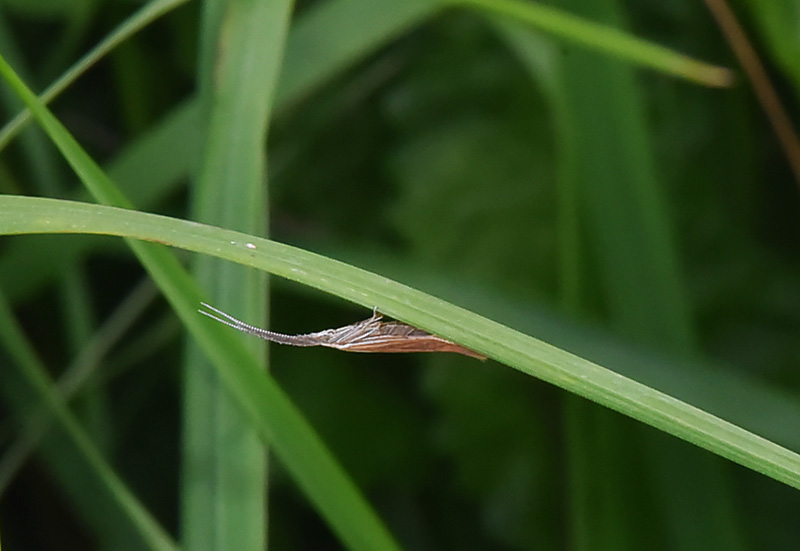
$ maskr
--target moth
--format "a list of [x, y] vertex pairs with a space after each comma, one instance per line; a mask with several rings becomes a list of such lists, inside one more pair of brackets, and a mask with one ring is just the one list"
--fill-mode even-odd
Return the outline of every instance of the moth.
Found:
[[256, 327], [246, 323], [206, 303], [201, 303], [206, 310], [198, 309], [198, 312], [212, 319], [237, 330], [276, 343], [302, 347], [323, 346], [351, 352], [381, 352], [394, 353], [417, 352], [452, 352], [483, 360], [487, 358], [474, 351], [405, 323], [394, 321], [382, 321], [383, 317], [375, 308], [370, 318], [350, 325], [307, 334], [291, 335], [279, 333]]

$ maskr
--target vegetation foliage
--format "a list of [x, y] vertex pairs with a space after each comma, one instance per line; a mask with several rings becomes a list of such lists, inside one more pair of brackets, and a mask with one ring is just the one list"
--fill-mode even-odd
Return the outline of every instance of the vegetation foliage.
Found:
[[[13, 0], [0, 6], [0, 87], [5, 126], [0, 132], [0, 438], [0, 532], [8, 549], [238, 549], [786, 549], [794, 545], [800, 495], [800, 405], [796, 397], [800, 320], [798, 182], [715, 19], [701, 2], [623, 5], [616, 0], [407, 0], [153, 2]], [[213, 323], [196, 312], [201, 300], [281, 333], [306, 333], [365, 319], [372, 309], [486, 354], [487, 362], [449, 354], [378, 355], [273, 346]], [[782, 101], [796, 111], [800, 70], [794, 1], [739, 1], [732, 6], [755, 44]]]

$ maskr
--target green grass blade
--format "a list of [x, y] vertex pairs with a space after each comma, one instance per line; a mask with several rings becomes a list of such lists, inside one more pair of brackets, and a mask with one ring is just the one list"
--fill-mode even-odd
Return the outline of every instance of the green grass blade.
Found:
[[282, 108], [300, 100], [334, 76], [408, 29], [437, 14], [447, 7], [463, 7], [513, 20], [569, 41], [616, 56], [626, 61], [708, 85], [727, 86], [733, 79], [729, 70], [694, 60], [689, 57], [615, 29], [591, 22], [541, 4], [508, 0], [411, 0], [406, 2], [347, 0], [330, 0], [313, 6], [299, 16], [288, 37], [287, 51], [275, 104]]
[[[25, 394], [33, 394], [57, 422], [59, 429], [66, 435], [57, 454], [50, 454], [51, 459], [63, 461], [72, 454], [79, 456], [87, 468], [76, 470], [85, 475], [83, 485], [94, 490], [91, 500], [83, 499], [82, 511], [87, 518], [100, 522], [98, 518], [102, 516], [104, 526], [94, 526], [101, 532], [108, 529], [109, 523], [119, 523], [115, 529], [138, 535], [149, 550], [174, 551], [177, 547], [170, 537], [122, 482], [94, 445], [89, 437], [66, 406], [48, 375], [47, 370], [15, 322], [10, 308], [4, 296], [0, 293], [0, 339], [26, 387]], [[29, 404], [17, 404], [17, 413], [23, 415], [32, 411]], [[3, 373], [3, 380], [8, 384], [9, 374]], [[15, 405], [14, 397], [9, 396], [8, 404]], [[72, 477], [78, 479], [73, 468]]]
[[[30, 131], [22, 133], [19, 140], [21, 157], [30, 169], [33, 183], [38, 194], [50, 196], [61, 196], [61, 180], [57, 167], [56, 156], [47, 138], [39, 128], [35, 128]], [[24, 56], [4, 13], [0, 13], [0, 49], [10, 62], [17, 66], [22, 74], [30, 74], [30, 70], [26, 66]], [[0, 92], [0, 96], [4, 110], [9, 113], [17, 112], [22, 108], [22, 104], [17, 96], [5, 87]]]
[[565, 40], [618, 58], [626, 62], [683, 78], [709, 86], [730, 86], [734, 78], [730, 70], [698, 61], [651, 42], [640, 39], [614, 28], [589, 21], [560, 10], [539, 3], [516, 0], [445, 0], [455, 6], [468, 7], [494, 15], [507, 17], [551, 34]]
[[[274, 446], [276, 454], [343, 542], [351, 549], [396, 549], [397, 545], [350, 480], [326, 449], [314, 432], [271, 378], [262, 375], [257, 362], [241, 341], [235, 339], [222, 327], [213, 327], [195, 311], [203, 297], [196, 283], [166, 248], [128, 239], [128, 244], [156, 282], [175, 310], [209, 356], [215, 360], [215, 366], [223, 381], [234, 395], [243, 400], [240, 405], [248, 414], [264, 440]], [[20, 96], [91, 192], [102, 201], [128, 207], [130, 203], [49, 111], [23, 83], [4, 60], [0, 57], [0, 73]]]
[[[70, 85], [82, 74], [122, 42], [166, 13], [188, 1], [189, 0], [152, 0], [124, 22], [99, 44], [76, 63], [57, 80], [43, 92], [40, 99], [45, 104], [49, 103]], [[8, 143], [30, 120], [31, 112], [27, 110], [20, 113], [0, 130], [0, 150], [4, 149]]]
[[[200, 100], [209, 121], [202, 163], [194, 189], [194, 218], [251, 233], [264, 234], [266, 226], [265, 161], [267, 125], [270, 115], [272, 98], [279, 70], [292, 2], [286, 0], [278, 2], [207, 2], [202, 37]], [[184, 471], [182, 496], [184, 545], [192, 549], [264, 549], [266, 540], [266, 451], [257, 430], [247, 422], [235, 399], [219, 381], [200, 347], [190, 341], [184, 383]], [[266, 325], [267, 288], [265, 274], [205, 256], [196, 264], [196, 277], [212, 302]], [[265, 366], [264, 342], [253, 341], [244, 343], [263, 370]]]
[[[689, 306], [680, 281], [677, 258], [652, 156], [642, 100], [630, 67], [582, 48], [558, 57], [550, 74], [560, 75], [560, 85], [550, 102], [562, 108], [554, 110], [562, 144], [559, 167], [572, 178], [561, 178], [562, 194], [579, 192], [581, 220], [586, 220], [588, 249], [597, 260], [603, 283], [602, 295], [608, 317], [620, 332], [654, 348], [686, 355], [694, 353], [695, 340], [689, 319]], [[659, 511], [664, 511], [669, 521], [664, 528], [679, 545], [699, 544], [710, 549], [721, 533], [731, 536], [720, 548], [735, 549], [737, 537], [729, 527], [737, 525], [729, 502], [719, 497], [730, 491], [725, 471], [709, 456], [642, 431], [620, 430], [619, 421], [573, 402], [569, 404], [568, 440], [581, 450], [575, 463], [579, 466], [587, 456], [593, 458], [586, 472], [573, 475], [586, 482], [581, 489], [594, 498], [576, 498], [571, 501], [588, 505], [576, 514], [575, 529], [587, 532], [586, 540], [605, 546], [637, 549], [650, 539], [652, 529], [636, 521], [636, 513], [652, 505], [652, 495], [636, 490], [648, 486], [659, 498]], [[615, 2], [561, 2], [607, 24], [620, 24]], [[621, 480], [626, 474], [631, 449], [639, 451], [643, 470], [650, 476], [624, 490], [617, 484], [606, 485], [606, 479]], [[510, 35], [519, 52], [530, 51], [521, 32]], [[711, 528], [705, 541], [692, 529], [698, 521]], [[614, 522], [598, 522], [597, 504]], [[624, 533], [629, 539], [623, 547], [614, 538]], [[596, 461], [607, 469], [598, 477]], [[697, 478], [689, 481], [686, 465]], [[601, 452], [609, 456], [601, 460], [596, 459]], [[528, 71], [538, 77], [534, 66]], [[525, 65], [530, 55], [522, 55]], [[698, 508], [688, 517], [693, 505]]]
[[302, 99], [337, 74], [370, 54], [380, 47], [441, 10], [443, 6], [439, 0], [411, 0], [400, 2], [389, 0], [331, 0], [315, 4], [302, 13], [293, 25], [287, 41], [286, 56], [275, 101], [277, 107], [282, 108]]
[[[558, 57], [549, 75], [558, 75], [560, 81], [550, 102], [561, 109], [554, 109], [562, 145], [559, 152], [561, 172], [560, 192], [568, 196], [578, 191], [580, 220], [587, 221], [587, 248], [598, 261], [607, 313], [619, 332], [656, 348], [691, 354], [694, 344], [687, 303], [678, 274], [676, 257], [653, 162], [640, 97], [631, 68], [583, 48]], [[659, 511], [664, 511], [669, 521], [664, 528], [672, 541], [697, 543], [699, 536], [691, 531], [696, 521], [713, 527], [708, 534], [733, 534], [730, 507], [721, 497], [726, 475], [709, 456], [641, 431], [620, 428], [620, 420], [574, 402], [568, 402], [567, 440], [573, 444], [576, 468], [571, 475], [585, 483], [574, 488], [583, 495], [571, 501], [585, 506], [574, 511], [577, 538], [602, 546], [637, 549], [650, 539], [652, 527], [637, 522], [635, 514], [653, 505], [652, 494], [638, 490], [645, 487], [659, 496]], [[586, 15], [613, 25], [619, 18], [612, 2], [576, 2], [566, 3], [575, 11], [583, 10]], [[605, 481], [625, 479], [631, 453], [637, 454], [646, 477], [626, 488]], [[522, 32], [507, 33], [534, 78], [543, 73], [529, 64], [531, 46]], [[690, 465], [698, 480], [689, 483], [685, 465]], [[690, 503], [698, 507], [690, 520], [685, 517]], [[626, 533], [625, 545], [614, 539]], [[699, 540], [702, 547], [711, 548], [711, 542]], [[737, 548], [730, 540], [723, 548]], [[598, 463], [604, 471], [598, 476]]]
[[[796, 488], [800, 488], [800, 455], [788, 450], [694, 407], [539, 340], [378, 275], [296, 248], [232, 231], [165, 217], [106, 207], [46, 199], [3, 196], [0, 200], [0, 234], [41, 233], [98, 233], [159, 242], [244, 264], [324, 291], [367, 307], [377, 306], [386, 314], [467, 346], [521, 371], [596, 402]], [[203, 342], [221, 337], [198, 320], [188, 305], [177, 309], [185, 324]]]
[[[175, 190], [178, 183], [188, 175], [198, 154], [195, 141], [190, 137], [202, 135], [199, 104], [195, 99], [178, 106], [160, 123], [151, 128], [143, 137], [130, 143], [120, 155], [106, 167], [108, 175], [129, 196], [133, 196], [137, 204], [145, 208], [156, 203]], [[89, 251], [97, 251], [100, 244], [96, 238], [85, 238], [75, 242], [71, 248], [62, 247], [47, 236], [32, 236], [26, 240], [19, 240], [9, 244], [0, 258], [0, 285], [12, 303], [23, 300], [67, 270]], [[40, 251], [41, 255], [31, 255], [30, 250]], [[113, 248], [118, 248], [121, 244], [109, 244]], [[47, 264], [47, 269], [40, 269], [43, 263]]]
[[[300, 246], [403, 282], [410, 286], [473, 310], [483, 312], [489, 317], [601, 365], [613, 366], [614, 371], [694, 405], [791, 449], [800, 450], [800, 406], [789, 393], [754, 376], [748, 376], [727, 366], [699, 361], [689, 361], [659, 354], [611, 335], [593, 326], [552, 311], [533, 301], [522, 300], [516, 295], [487, 291], [482, 285], [470, 284], [467, 277], [455, 283], [451, 278], [432, 270], [423, 263], [409, 261], [405, 256], [374, 250], [368, 246], [325, 243], [314, 240]], [[306, 294], [304, 288], [296, 288], [297, 295]]]

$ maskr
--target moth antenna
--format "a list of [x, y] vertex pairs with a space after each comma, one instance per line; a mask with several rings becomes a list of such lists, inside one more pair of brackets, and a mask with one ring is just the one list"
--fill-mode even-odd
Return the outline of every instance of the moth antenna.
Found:
[[[234, 324], [245, 325], [244, 322], [209, 304], [201, 301], [201, 305], [207, 308], [213, 312], [225, 318]], [[198, 312], [218, 321], [230, 325], [230, 323], [224, 321], [219, 318], [208, 312], [203, 311], [202, 309], [198, 309]]]
[[281, 344], [285, 344], [297, 346], [314, 346], [318, 344], [308, 335], [288, 335], [271, 331], [248, 324], [219, 309], [212, 306], [203, 302], [200, 304], [213, 312], [208, 312], [198, 308], [198, 312], [214, 320], [239, 331], [259, 337], [263, 339]]
[[200, 304], [213, 312], [208, 312], [198, 308], [198, 312], [218, 322], [243, 332], [260, 336], [258, 331], [264, 331], [256, 327], [248, 324], [230, 315], [225, 312], [214, 307], [209, 304], [203, 302]]

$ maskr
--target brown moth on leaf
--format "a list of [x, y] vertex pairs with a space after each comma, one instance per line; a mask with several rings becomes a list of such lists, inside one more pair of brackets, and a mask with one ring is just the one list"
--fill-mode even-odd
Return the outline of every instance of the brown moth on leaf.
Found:
[[250, 325], [206, 303], [201, 304], [210, 311], [199, 309], [199, 313], [235, 329], [276, 343], [302, 347], [313, 346], [322, 346], [355, 352], [386, 352], [390, 353], [411, 352], [453, 352], [484, 360], [485, 356], [452, 342], [405, 323], [395, 321], [387, 322], [382, 321], [382, 317], [375, 309], [371, 318], [346, 326], [307, 334], [289, 335], [271, 331]]

